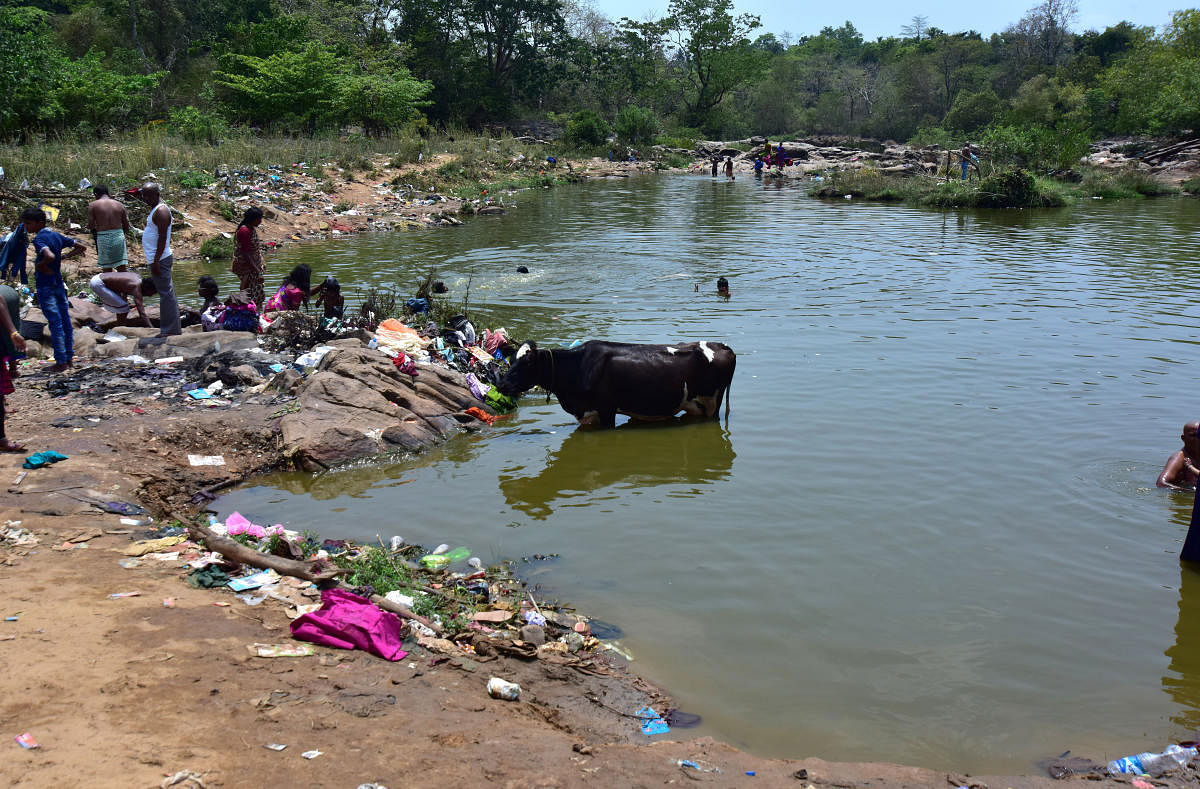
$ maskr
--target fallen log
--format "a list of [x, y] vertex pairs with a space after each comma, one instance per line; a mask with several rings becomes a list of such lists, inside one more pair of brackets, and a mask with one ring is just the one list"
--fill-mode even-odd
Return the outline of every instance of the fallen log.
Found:
[[[325, 582], [334, 580], [346, 571], [325, 561], [299, 561], [264, 553], [243, 545], [229, 538], [217, 534], [209, 529], [175, 513], [175, 518], [185, 525], [192, 539], [205, 544], [208, 550], [217, 552], [234, 562], [262, 569], [270, 569], [280, 574], [299, 578], [315, 583]], [[375, 605], [400, 617], [418, 622], [438, 633], [443, 632], [443, 625], [416, 614], [407, 607], [387, 600], [379, 595], [372, 595], [370, 599]]]
[[333, 580], [345, 572], [328, 561], [299, 561], [264, 553], [217, 534], [208, 528], [175, 515], [180, 522], [185, 524], [190, 536], [195, 540], [204, 543], [210, 551], [218, 552], [234, 562], [262, 569], [271, 569], [282, 575], [288, 575], [315, 583], [319, 583]]

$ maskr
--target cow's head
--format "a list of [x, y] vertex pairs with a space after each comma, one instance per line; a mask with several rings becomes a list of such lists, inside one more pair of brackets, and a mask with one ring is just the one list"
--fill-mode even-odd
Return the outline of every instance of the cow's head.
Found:
[[500, 380], [497, 387], [500, 392], [508, 396], [515, 396], [527, 391], [537, 385], [539, 371], [538, 350], [536, 344], [531, 341], [526, 341], [518, 349], [509, 370]]

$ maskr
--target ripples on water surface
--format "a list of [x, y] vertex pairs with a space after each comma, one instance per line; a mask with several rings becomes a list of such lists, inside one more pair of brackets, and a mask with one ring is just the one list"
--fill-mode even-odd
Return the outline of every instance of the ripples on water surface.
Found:
[[[465, 544], [486, 560], [556, 552], [562, 558], [535, 568], [544, 592], [622, 626], [641, 672], [667, 685], [685, 709], [703, 714], [708, 732], [760, 754], [891, 761], [973, 770], [1030, 770], [1035, 760], [1067, 750], [1100, 759], [1162, 746], [1200, 724], [1200, 577], [1181, 571], [1177, 558], [1192, 498], [1158, 492], [1152, 482], [1187, 420], [1197, 418], [1197, 203], [1189, 200], [1101, 203], [1048, 212], [944, 213], [806, 198], [798, 191], [683, 176], [597, 183], [515, 198], [520, 210], [453, 230], [382, 235], [292, 249], [269, 263], [276, 274], [302, 260], [353, 289], [368, 282], [416, 284], [432, 266], [460, 298], [470, 277], [472, 303], [488, 322], [549, 344], [589, 337], [638, 342], [722, 339], [739, 353], [729, 423], [579, 433], [557, 405], [530, 394], [517, 417], [412, 462], [308, 477], [276, 476], [226, 497], [219, 507], [340, 537], [400, 534], [412, 542]], [[719, 275], [731, 279], [732, 301], [712, 295]]]

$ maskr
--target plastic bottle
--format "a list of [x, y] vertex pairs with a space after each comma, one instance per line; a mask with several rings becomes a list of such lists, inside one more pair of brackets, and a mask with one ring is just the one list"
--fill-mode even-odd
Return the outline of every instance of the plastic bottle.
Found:
[[1191, 747], [1187, 748], [1172, 744], [1161, 753], [1144, 752], [1112, 761], [1108, 764], [1108, 770], [1111, 775], [1128, 774], [1139, 775], [1143, 774], [1154, 776], [1185, 766], [1197, 757], [1197, 748]]
[[422, 557], [420, 561], [422, 565], [429, 569], [441, 569], [453, 563], [465, 560], [470, 556], [470, 550], [465, 547], [460, 547], [447, 552], [430, 554]]

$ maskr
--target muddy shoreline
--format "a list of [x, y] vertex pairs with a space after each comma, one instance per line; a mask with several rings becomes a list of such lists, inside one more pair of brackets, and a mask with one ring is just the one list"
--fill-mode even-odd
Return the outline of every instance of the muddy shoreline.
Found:
[[[699, 781], [797, 786], [1042, 786], [1083, 783], [1083, 776], [1056, 781], [1044, 775], [974, 777], [886, 764], [761, 759], [709, 739], [689, 739], [685, 728], [652, 739], [641, 734], [628, 713], [647, 702], [664, 709], [670, 696], [609, 658], [584, 667], [502, 656], [487, 665], [423, 649], [394, 664], [360, 653], [323, 649], [309, 658], [267, 660], [247, 656], [247, 643], [288, 641], [287, 618], [280, 605], [244, 606], [227, 592], [187, 587], [177, 562], [147, 561], [129, 570], [116, 564], [139, 529], [97, 509], [95, 500], [135, 501], [161, 521], [172, 513], [203, 511], [204, 495], [294, 462], [283, 439], [283, 420], [304, 415], [292, 385], [247, 385], [226, 405], [189, 402], [168, 383], [121, 388], [128, 362], [80, 359], [80, 374], [52, 376], [41, 361], [25, 364], [9, 402], [8, 434], [34, 452], [53, 448], [69, 460], [21, 475], [21, 455], [0, 455], [0, 521], [19, 521], [39, 539], [37, 546], [0, 545], [0, 580], [13, 620], [0, 633], [0, 665], [5, 669], [0, 716], [11, 736], [29, 731], [43, 747], [26, 751], [11, 743], [0, 773], [12, 785], [155, 786], [186, 770], [206, 786], [315, 785], [509, 785], [513, 786], [638, 785]], [[529, 693], [516, 703], [490, 699], [483, 687], [491, 674], [516, 679]], [[223, 466], [192, 466], [187, 455], [222, 455]], [[1157, 785], [1190, 785], [1196, 777], [1187, 771]], [[202, 360], [212, 351], [198, 336], [195, 358]], [[108, 388], [87, 385], [89, 368]], [[299, 754], [313, 748], [323, 753], [310, 761]], [[63, 388], [62, 381], [84, 382], [79, 389]], [[267, 743], [287, 744], [283, 751], [268, 750]], [[482, 429], [466, 421], [456, 429]], [[109, 598], [131, 590], [138, 596]]]

